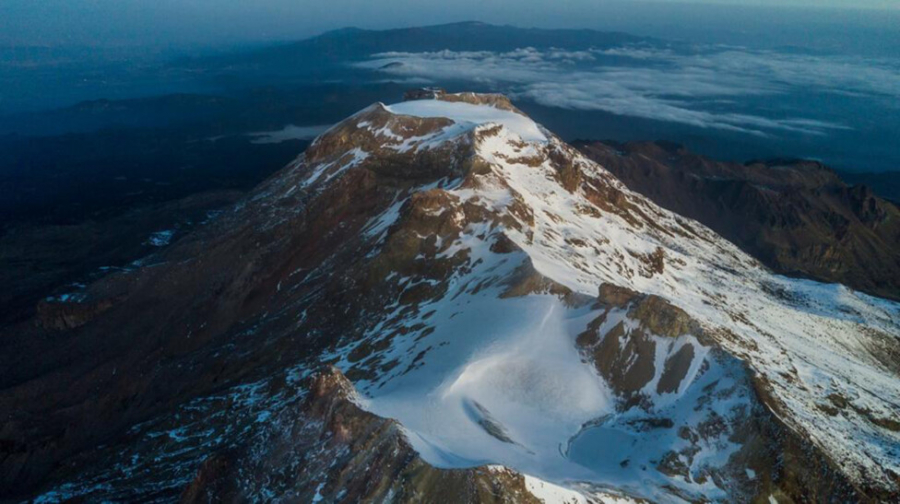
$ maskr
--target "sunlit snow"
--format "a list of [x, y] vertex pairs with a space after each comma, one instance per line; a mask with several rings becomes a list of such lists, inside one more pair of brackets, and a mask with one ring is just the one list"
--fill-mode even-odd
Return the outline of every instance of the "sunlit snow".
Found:
[[[513, 190], [534, 213], [533, 236], [512, 228], [502, 230], [525, 252], [500, 257], [487, 251], [487, 229], [467, 229], [445, 254], [468, 248], [477, 267], [471, 274], [474, 279], [498, 276], [526, 259], [543, 275], [577, 292], [593, 296], [606, 281], [663, 297], [711, 328], [725, 328], [738, 338], [717, 343], [746, 362], [770, 383], [775, 394], [786, 405], [786, 422], [838, 459], [847, 461], [850, 474], [860, 470], [874, 476], [887, 467], [900, 471], [900, 435], [840, 416], [824, 416], [815, 405], [836, 390], [884, 419], [898, 415], [899, 381], [870, 357], [867, 327], [898, 337], [898, 304], [866, 296], [841, 286], [776, 276], [701, 224], [678, 217], [631, 193], [601, 167], [577, 154], [525, 116], [490, 106], [422, 99], [384, 107], [392, 113], [422, 117], [448, 117], [458, 126], [440, 134], [443, 142], [500, 123], [502, 131], [477, 139], [475, 154], [489, 163], [499, 184], [492, 184], [489, 175], [480, 187], [447, 188], [456, 197], [499, 211], [511, 203]], [[408, 371], [388, 373], [378, 388], [361, 381], [365, 406], [377, 414], [400, 420], [417, 450], [432, 464], [449, 468], [498, 463], [553, 482], [610, 481], [639, 490], [647, 482], [640, 469], [624, 469], [624, 458], [649, 462], [678, 441], [672, 431], [635, 437], [612, 420], [582, 431], [583, 424], [613, 413], [614, 403], [605, 383], [577, 353], [573, 339], [597, 313], [587, 308], [573, 309], [550, 295], [499, 300], [497, 288], [470, 295], [463, 285], [453, 285], [444, 298], [420, 309], [436, 314], [427, 322], [436, 330], [421, 342], [427, 354]], [[578, 210], [592, 204], [578, 191], [569, 194], [555, 179], [555, 170], [546, 159], [546, 148], [562, 150], [584, 173], [623, 192], [655, 222], [675, 228], [685, 222], [700, 235], [692, 238], [635, 227], [613, 212], [595, 216]], [[655, 395], [656, 376], [646, 391], [660, 414], [689, 422], [697, 388], [688, 384], [725, 384], [745, 379], [743, 368], [707, 357], [708, 348], [693, 342], [696, 354], [687, 377], [675, 394]], [[651, 253], [661, 246], [670, 260], [664, 273], [650, 277], [634, 274], [641, 266], [635, 255]], [[696, 459], [721, 466], [739, 446], [724, 444], [701, 451]], [[399, 216], [397, 203], [370, 225], [374, 234], [380, 234]], [[414, 356], [423, 348], [399, 343], [389, 350], [387, 358]], [[737, 394], [717, 406], [724, 412], [748, 400]], [[515, 161], [524, 156], [544, 156], [545, 162], [537, 167]], [[712, 481], [699, 486], [707, 496], [723, 495]], [[658, 352], [672, 352], [688, 340], [656, 345]], [[571, 238], [599, 246], [581, 248], [571, 245]], [[701, 374], [698, 367], [705, 361], [713, 366]]]
[[448, 118], [458, 123], [471, 126], [489, 123], [500, 124], [517, 135], [523, 140], [533, 142], [547, 142], [547, 137], [536, 123], [525, 116], [514, 112], [487, 105], [478, 105], [462, 102], [450, 102], [438, 100], [415, 100], [386, 106], [387, 110], [396, 114], [420, 117], [441, 117]]

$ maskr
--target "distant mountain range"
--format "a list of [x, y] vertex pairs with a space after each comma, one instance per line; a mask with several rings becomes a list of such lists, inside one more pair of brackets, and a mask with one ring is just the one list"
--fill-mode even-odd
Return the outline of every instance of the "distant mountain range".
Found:
[[178, 61], [177, 65], [202, 69], [214, 68], [232, 70], [239, 68], [271, 69], [278, 72], [317, 73], [325, 70], [324, 63], [338, 64], [365, 59], [373, 54], [391, 51], [415, 52], [448, 50], [453, 51], [509, 51], [523, 47], [546, 48], [607, 48], [629, 43], [648, 42], [653, 39], [621, 33], [590, 30], [521, 28], [512, 26], [501, 26], [478, 22], [462, 22], [441, 25], [383, 30], [368, 30], [356, 28], [347, 28], [331, 31], [305, 40], [233, 54]]

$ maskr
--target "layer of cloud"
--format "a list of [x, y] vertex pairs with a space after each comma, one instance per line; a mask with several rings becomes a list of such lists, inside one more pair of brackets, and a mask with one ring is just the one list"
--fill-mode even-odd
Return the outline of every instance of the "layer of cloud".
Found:
[[747, 50], [729, 47], [716, 47], [688, 54], [647, 46], [632, 46], [600, 50], [572, 51], [558, 49], [542, 50], [524, 48], [508, 52], [487, 51], [410, 53], [397, 52], [376, 54], [358, 66], [397, 76], [423, 78], [439, 81], [471, 81], [483, 83], [517, 97], [530, 99], [542, 105], [581, 110], [599, 110], [616, 114], [761, 135], [786, 132], [822, 135], [833, 129], [847, 128], [841, 124], [804, 117], [771, 117], [749, 113], [741, 105], [742, 98], [810, 91], [854, 95], [876, 95], [889, 98], [889, 102], [900, 99], [900, 70], [883, 61], [867, 61]]
[[251, 143], [258, 144], [266, 144], [279, 143], [290, 140], [310, 140], [325, 132], [332, 125], [298, 126], [290, 124], [280, 130], [248, 133], [247, 136], [251, 137]]

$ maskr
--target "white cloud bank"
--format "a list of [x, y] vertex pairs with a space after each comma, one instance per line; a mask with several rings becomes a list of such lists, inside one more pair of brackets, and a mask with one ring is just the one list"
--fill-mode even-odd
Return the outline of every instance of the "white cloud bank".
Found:
[[434, 81], [463, 80], [484, 83], [518, 98], [526, 98], [543, 105], [580, 110], [599, 110], [621, 115], [762, 135], [780, 131], [819, 135], [834, 129], [847, 129], [842, 124], [800, 117], [768, 117], [740, 112], [739, 100], [743, 97], [783, 94], [808, 90], [848, 95], [879, 95], [896, 103], [900, 98], [900, 71], [887, 62], [757, 51], [726, 47], [712, 48], [690, 54], [680, 54], [670, 50], [643, 46], [628, 46], [610, 49], [576, 51], [524, 48], [508, 52], [474, 51], [445, 51], [422, 53], [393, 52], [376, 54], [358, 66], [404, 78], [430, 79]]

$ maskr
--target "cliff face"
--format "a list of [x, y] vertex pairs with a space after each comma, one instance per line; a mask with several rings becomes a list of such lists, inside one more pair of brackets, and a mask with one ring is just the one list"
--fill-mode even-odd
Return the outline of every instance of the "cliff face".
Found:
[[848, 186], [834, 172], [815, 162], [800, 161], [737, 163], [719, 162], [691, 153], [680, 147], [659, 143], [627, 143], [580, 142], [576, 146], [586, 155], [608, 169], [631, 189], [645, 195], [663, 207], [701, 222], [780, 273], [813, 278], [821, 281], [841, 283], [877, 296], [900, 300], [900, 208], [876, 195], [866, 186]]
[[334, 502], [588, 502], [804, 500], [886, 500], [898, 496], [898, 371], [899, 305], [837, 286], [777, 276], [704, 225], [666, 210], [620, 183], [614, 175], [524, 116], [502, 96], [428, 93], [411, 102], [370, 106], [325, 132], [308, 150], [230, 209], [129, 271], [114, 272], [83, 289], [71, 308], [64, 297], [41, 309], [42, 316], [0, 334], [11, 349], [0, 363], [0, 411], [10, 412], [0, 427], [0, 486], [7, 496], [48, 500], [288, 500]]

